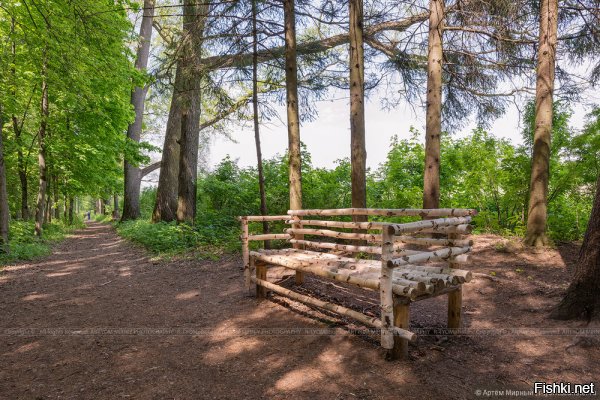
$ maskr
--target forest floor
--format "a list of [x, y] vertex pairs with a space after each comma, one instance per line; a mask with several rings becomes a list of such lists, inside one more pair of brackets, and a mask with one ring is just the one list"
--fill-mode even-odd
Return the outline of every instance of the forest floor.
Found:
[[[218, 261], [154, 261], [145, 251], [119, 238], [111, 226], [93, 223], [55, 247], [53, 255], [40, 260], [6, 267], [0, 274], [0, 399], [112, 399], [127, 398], [150, 399], [241, 399], [246, 398], [309, 399], [441, 399], [500, 398], [483, 391], [532, 390], [534, 381], [600, 384], [600, 346], [591, 339], [557, 333], [559, 328], [583, 328], [585, 322], [560, 322], [547, 319], [548, 311], [558, 302], [570, 278], [569, 269], [576, 260], [578, 248], [574, 243], [560, 246], [534, 255], [511, 244], [500, 245], [504, 239], [489, 235], [477, 236], [471, 269], [482, 274], [464, 287], [464, 324], [468, 335], [449, 337], [423, 328], [444, 328], [446, 316], [446, 298], [416, 302], [411, 308], [411, 329], [419, 331], [419, 339], [410, 348], [410, 360], [386, 362], [374, 336], [353, 334], [349, 322], [276, 296], [262, 302], [243, 294], [240, 256], [228, 256]], [[377, 313], [377, 296], [310, 278], [301, 290], [337, 300], [368, 313]], [[274, 270], [270, 278], [284, 277], [281, 271]]]

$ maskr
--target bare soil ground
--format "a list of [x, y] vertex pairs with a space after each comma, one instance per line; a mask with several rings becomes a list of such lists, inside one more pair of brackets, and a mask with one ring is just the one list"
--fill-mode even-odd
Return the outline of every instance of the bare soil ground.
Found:
[[[56, 247], [53, 255], [37, 262], [8, 266], [0, 274], [0, 397], [7, 399], [120, 399], [228, 399], [232, 398], [317, 399], [465, 399], [487, 397], [485, 390], [531, 390], [535, 381], [553, 382], [600, 383], [600, 351], [597, 340], [570, 335], [555, 335], [558, 328], [585, 328], [585, 322], [558, 322], [547, 319], [548, 310], [559, 300], [570, 278], [569, 269], [576, 260], [578, 246], [569, 244], [534, 255], [509, 245], [508, 251], [497, 251], [501, 238], [494, 236], [475, 236], [476, 246], [470, 268], [491, 278], [478, 277], [464, 287], [464, 327], [472, 330], [469, 335], [449, 336], [424, 329], [445, 327], [447, 299], [441, 298], [415, 303], [411, 309], [411, 328], [420, 331], [419, 339], [410, 350], [410, 360], [386, 362], [374, 336], [352, 334], [352, 323], [276, 296], [260, 302], [244, 294], [239, 256], [233, 256], [214, 261], [153, 262], [145, 251], [119, 238], [109, 226], [94, 223]], [[338, 301], [365, 312], [377, 313], [377, 296], [310, 277], [300, 290]], [[282, 278], [291, 285], [281, 270], [272, 270], [270, 279]]]

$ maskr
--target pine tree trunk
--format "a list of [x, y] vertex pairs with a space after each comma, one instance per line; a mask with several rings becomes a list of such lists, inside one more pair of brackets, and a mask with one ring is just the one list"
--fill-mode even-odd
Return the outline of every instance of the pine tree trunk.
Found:
[[562, 301], [551, 313], [551, 317], [558, 319], [572, 319], [584, 316], [588, 318], [600, 319], [600, 206], [600, 174], [596, 183], [596, 191], [595, 198], [587, 229], [579, 255], [578, 263], [576, 265], [574, 277]]
[[5, 254], [9, 252], [9, 210], [7, 189], [6, 176], [6, 169], [4, 155], [4, 144], [3, 131], [4, 119], [2, 106], [0, 103], [0, 254]]
[[554, 87], [556, 45], [557, 41], [558, 0], [542, 0], [540, 4], [540, 26], [536, 89], [535, 127], [530, 184], [530, 191], [526, 234], [525, 243], [530, 246], [541, 247], [548, 244], [546, 233], [547, 203], [552, 122], [553, 93]]
[[46, 136], [47, 122], [49, 114], [48, 91], [46, 71], [47, 67], [46, 50], [44, 50], [42, 65], [42, 74], [40, 117], [41, 117], [40, 126], [38, 133], [38, 146], [39, 184], [37, 197], [35, 219], [35, 235], [41, 237], [43, 233], [44, 214], [47, 183], [46, 152]]
[[183, 13], [183, 51], [179, 60], [182, 64], [183, 82], [184, 91], [181, 100], [181, 128], [178, 191], [177, 221], [181, 223], [193, 224], [195, 219], [199, 136], [201, 74], [197, 71], [201, 58], [202, 39], [208, 6], [207, 2], [197, 7], [195, 0], [184, 0]]
[[155, 205], [153, 212], [152, 219], [155, 223], [161, 221], [170, 222], [177, 219], [177, 203], [178, 183], [180, 152], [180, 147], [179, 143], [181, 135], [181, 98], [183, 91], [181, 86], [182, 82], [182, 75], [180, 63], [178, 63], [170, 108], [167, 124], [162, 154], [161, 165]]
[[302, 209], [302, 204], [301, 159], [298, 99], [297, 67], [296, 50], [295, 11], [295, 0], [284, 0], [285, 55], [287, 119], [288, 135], [289, 181], [290, 209]]
[[[257, 19], [257, 0], [252, 0], [252, 21], [253, 43], [253, 61], [252, 65], [253, 79], [253, 111], [254, 131], [257, 159], [258, 179], [260, 199], [260, 209], [261, 215], [267, 215], [268, 213], [267, 208], [265, 186], [263, 167], [260, 137], [259, 114], [258, 95], [258, 65], [257, 54], [258, 50]], [[263, 221], [263, 233], [265, 234], [269, 233], [269, 226], [267, 221]], [[266, 240], [264, 243], [264, 249], [270, 249], [270, 241]]]
[[442, 94], [442, 70], [443, 56], [442, 37], [444, 13], [444, 5], [443, 0], [430, 0], [429, 32], [428, 41], [428, 64], [427, 87], [426, 122], [425, 153], [424, 185], [423, 192], [423, 209], [439, 208], [440, 188], [440, 146], [441, 124]]
[[[363, 0], [349, 0], [349, 29], [350, 51], [349, 55], [350, 85], [350, 119], [351, 141], [351, 200], [353, 208], [366, 208], [366, 156], [365, 129], [364, 100], [364, 49], [363, 26]], [[367, 221], [366, 216], [354, 216], [353, 221], [358, 222]]]
[[[130, 164], [126, 159], [124, 162], [124, 206], [122, 220], [136, 219], [140, 217], [140, 204], [139, 204], [141, 180], [142, 176], [139, 168]], [[144, 0], [144, 4], [143, 17], [140, 28], [140, 44], [138, 48], [135, 66], [137, 70], [144, 71], [147, 67], [150, 49], [152, 30], [152, 24], [154, 13], [154, 0]], [[131, 104], [133, 105], [135, 113], [135, 119], [133, 123], [129, 125], [127, 133], [128, 139], [138, 143], [141, 137], [145, 99], [148, 88], [147, 86], [143, 88], [137, 86], [133, 91], [131, 97]]]

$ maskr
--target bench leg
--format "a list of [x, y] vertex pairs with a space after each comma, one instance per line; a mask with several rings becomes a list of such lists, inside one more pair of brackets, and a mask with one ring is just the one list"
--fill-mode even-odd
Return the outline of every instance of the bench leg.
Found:
[[[256, 271], [256, 278], [262, 280], [266, 280], [267, 276], [267, 268], [266, 264], [262, 263], [258, 263], [255, 265]], [[256, 287], [256, 297], [260, 299], [265, 298], [267, 293], [267, 289], [257, 284]]]
[[296, 285], [300, 285], [303, 284], [304, 280], [304, 273], [300, 271], [296, 271], [295, 274], [295, 283]]
[[453, 291], [448, 294], [448, 328], [452, 329], [456, 329], [460, 328], [461, 324], [462, 295], [462, 286], [458, 286], [457, 290]]
[[[394, 317], [394, 326], [405, 329], [409, 330], [409, 319], [410, 303], [409, 303], [395, 299], [394, 310], [393, 309]], [[408, 354], [408, 347], [409, 343], [408, 340], [400, 338], [401, 337], [394, 336], [394, 347], [391, 353], [391, 358], [395, 360], [407, 358]]]

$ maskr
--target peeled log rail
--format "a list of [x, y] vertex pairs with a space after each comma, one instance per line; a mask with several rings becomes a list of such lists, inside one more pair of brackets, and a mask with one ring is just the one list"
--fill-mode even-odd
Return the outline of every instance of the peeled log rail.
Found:
[[250, 222], [254, 222], [275, 221], [285, 221], [289, 219], [289, 215], [285, 215], [281, 216], [243, 216], [238, 218], [239, 220], [243, 220], [244, 219]]
[[431, 252], [423, 252], [418, 254], [410, 255], [405, 256], [401, 258], [390, 260], [388, 263], [389, 267], [395, 267], [431, 261], [442, 260], [448, 259], [453, 256], [466, 253], [470, 251], [472, 247], [450, 247], [441, 249]]
[[461, 225], [449, 226], [439, 226], [432, 228], [422, 230], [417, 233], [432, 233], [455, 234], [470, 234], [473, 228], [472, 225], [466, 224], [459, 224]]
[[321, 242], [315, 242], [307, 240], [290, 239], [290, 243], [304, 245], [309, 247], [318, 248], [338, 250], [342, 251], [357, 252], [362, 252], [374, 254], [381, 254], [381, 247], [371, 246], [342, 245], [340, 244]]
[[473, 245], [473, 241], [464, 239], [446, 239], [424, 238], [420, 238], [409, 236], [397, 236], [394, 241], [400, 241], [404, 243], [410, 244], [414, 244], [430, 246], [439, 246], [464, 247]]
[[[470, 282], [472, 279], [472, 275], [471, 271], [463, 270], [454, 268], [444, 267], [425, 266], [415, 265], [409, 265], [408, 269], [425, 272], [437, 274], [443, 274], [453, 276], [457, 276], [461, 278], [465, 282]], [[403, 266], [398, 268], [404, 268]]]
[[288, 215], [303, 216], [351, 216], [356, 215], [379, 216], [404, 216], [427, 217], [461, 217], [465, 216], [476, 215], [477, 211], [473, 209], [380, 209], [358, 208], [349, 208], [345, 209], [319, 209], [297, 210], [288, 210]]
[[266, 234], [252, 235], [248, 236], [248, 240], [251, 241], [260, 241], [269, 240], [284, 239], [288, 239], [292, 238], [292, 235], [286, 233], [284, 234]]
[[[370, 317], [358, 312], [345, 307], [306, 296], [267, 281], [251, 277], [252, 281], [258, 285], [266, 288], [274, 292], [298, 301], [308, 304], [342, 315], [352, 318], [366, 325], [380, 329], [382, 328], [381, 321], [375, 317]], [[407, 340], [412, 341], [417, 337], [415, 333], [396, 327], [392, 327], [393, 334]]]
[[456, 217], [452, 218], [443, 218], [400, 224], [391, 224], [389, 225], [394, 231], [395, 236], [405, 232], [417, 232], [428, 229], [434, 229], [434, 231], [437, 227], [458, 226], [456, 225], [469, 224], [471, 221], [471, 217]]
[[[346, 222], [336, 221], [314, 220], [301, 220], [297, 223], [302, 226], [308, 225], [335, 228], [355, 229], [372, 230], [380, 230], [389, 223], [377, 222]], [[290, 224], [295, 222], [292, 220], [288, 220], [286, 223]]]
[[293, 235], [298, 234], [305, 235], [309, 235], [322, 236], [341, 239], [362, 240], [373, 242], [381, 242], [381, 235], [356, 233], [340, 232], [331, 230], [319, 229], [286, 229], [286, 233]]
[[[379, 290], [379, 276], [360, 275], [357, 271], [350, 270], [346, 273], [332, 270], [326, 268], [327, 264], [323, 265], [323, 261], [319, 262], [313, 262], [306, 260], [291, 260], [284, 256], [270, 256], [253, 252], [251, 258], [275, 265], [280, 265], [284, 267], [305, 272], [358, 286], [375, 290]], [[427, 286], [425, 283], [416, 281], [409, 281], [403, 278], [398, 279], [394, 279], [393, 292], [395, 294], [413, 299], [418, 295], [424, 293], [428, 293], [432, 288]]]

